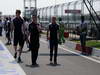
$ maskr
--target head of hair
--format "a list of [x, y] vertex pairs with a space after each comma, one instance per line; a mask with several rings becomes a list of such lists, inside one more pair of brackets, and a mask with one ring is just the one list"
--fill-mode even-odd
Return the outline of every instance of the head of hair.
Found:
[[58, 21], [62, 21], [62, 18], [61, 17], [57, 18], [60, 20]]
[[6, 17], [6, 20], [8, 20], [8, 17]]
[[16, 10], [16, 15], [17, 13], [21, 14], [21, 10]]
[[37, 15], [32, 15], [32, 17], [37, 17]]
[[56, 19], [55, 15], [54, 17], [53, 15], [52, 19]]

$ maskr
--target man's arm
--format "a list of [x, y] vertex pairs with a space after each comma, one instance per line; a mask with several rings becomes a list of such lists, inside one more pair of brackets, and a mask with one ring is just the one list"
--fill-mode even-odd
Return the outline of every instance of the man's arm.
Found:
[[12, 19], [11, 24], [11, 32], [15, 31], [14, 30], [14, 21]]
[[57, 32], [57, 37], [59, 40], [59, 34], [60, 36], [59, 29], [59, 24], [57, 28], [58, 29]]
[[28, 28], [28, 39], [30, 43], [30, 38], [31, 34], [30, 31], [31, 33], [31, 28], [29, 23]]
[[47, 29], [47, 40], [49, 40], [49, 26]]

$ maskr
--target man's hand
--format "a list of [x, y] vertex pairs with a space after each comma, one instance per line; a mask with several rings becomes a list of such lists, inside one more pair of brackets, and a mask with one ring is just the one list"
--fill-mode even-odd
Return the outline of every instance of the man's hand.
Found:
[[50, 40], [50, 37], [47, 37], [47, 41]]

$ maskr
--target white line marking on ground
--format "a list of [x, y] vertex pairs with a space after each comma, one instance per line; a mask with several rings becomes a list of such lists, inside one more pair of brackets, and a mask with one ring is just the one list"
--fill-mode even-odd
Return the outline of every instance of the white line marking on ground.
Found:
[[[10, 56], [8, 59], [1, 60], [3, 61], [7, 60], [7, 62], [4, 62], [5, 67], [4, 65], [3, 69], [8, 70], [12, 69], [12, 68], [16, 70], [16, 72], [15, 73], [11, 72], [12, 73], [8, 72], [7, 73], [6, 75], [13, 75], [11, 74], [16, 75], [26, 75], [26, 74], [19, 64], [16, 62], [16, 64], [9, 63], [11, 62], [15, 62], [15, 60], [9, 51], [0, 39], [0, 44], [2, 45], [4, 49], [3, 53], [4, 53]], [[1, 73], [0, 75], [2, 75]], [[8, 64], [8, 65], [7, 66], [7, 64]], [[4, 73], [4, 75], [5, 75], [5, 74]]]
[[[59, 47], [59, 48], [69, 52], [80, 56], [92, 61], [100, 64], [100, 61], [87, 56], [82, 55], [79, 53], [69, 50], [65, 48], [64, 49], [65, 45], [64, 47], [60, 46]], [[40, 41], [46, 44], [47, 44], [49, 43], [45, 40], [44, 39], [40, 39]]]

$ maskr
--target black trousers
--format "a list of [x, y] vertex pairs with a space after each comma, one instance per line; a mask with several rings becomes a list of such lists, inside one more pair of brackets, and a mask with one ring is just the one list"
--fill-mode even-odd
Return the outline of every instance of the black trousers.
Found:
[[31, 50], [31, 55], [32, 65], [36, 64], [36, 62], [38, 55], [39, 48], [35, 48]]
[[58, 41], [50, 40], [50, 60], [51, 62], [54, 54], [54, 62], [57, 62], [57, 58], [58, 46]]
[[0, 27], [0, 36], [2, 36], [2, 27]]
[[86, 52], [85, 45], [86, 47], [86, 34], [80, 34], [80, 39], [82, 50], [83, 53]]

